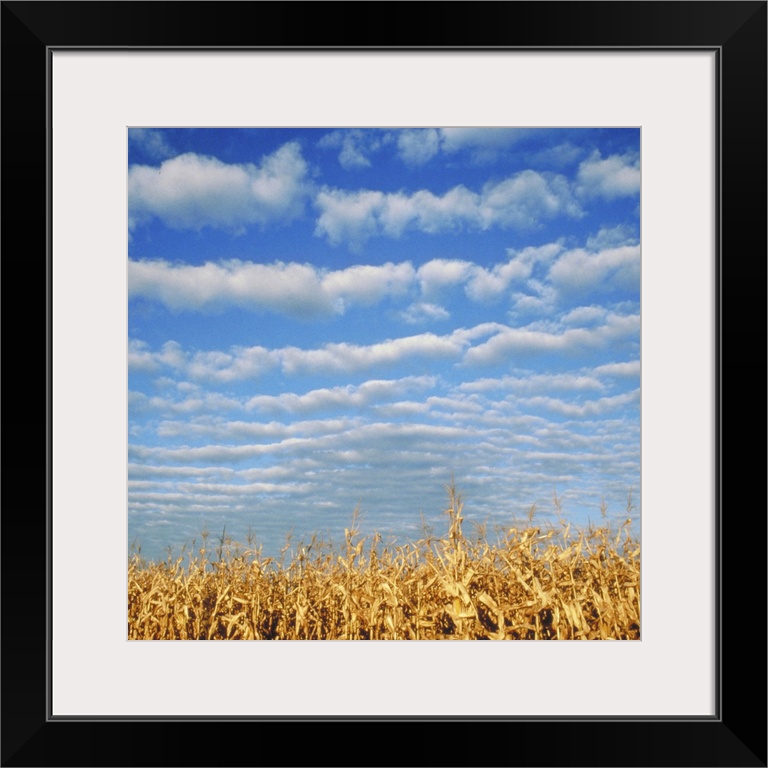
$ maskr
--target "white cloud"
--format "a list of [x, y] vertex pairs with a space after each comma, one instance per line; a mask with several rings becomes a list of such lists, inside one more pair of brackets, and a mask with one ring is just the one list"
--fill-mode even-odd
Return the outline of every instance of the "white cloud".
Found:
[[319, 192], [315, 200], [315, 204], [321, 212], [316, 224], [315, 235], [326, 235], [328, 239], [334, 245], [347, 241], [353, 247], [358, 247], [368, 239], [376, 234], [380, 227], [377, 217], [384, 203], [385, 197], [382, 192], [365, 190], [352, 193], [348, 193], [340, 190], [324, 189]]
[[139, 340], [129, 340], [128, 347], [128, 364], [130, 369], [135, 371], [152, 372], [159, 370], [159, 364], [154, 354], [150, 352], [147, 343]]
[[432, 396], [426, 399], [426, 404], [430, 407], [452, 412], [451, 415], [456, 415], [455, 411], [467, 414], [480, 414], [483, 410], [483, 405], [476, 401], [475, 397], [471, 395], [469, 396], [462, 395], [450, 397]]
[[544, 175], [531, 170], [526, 170], [498, 183], [487, 183], [483, 189], [482, 200], [480, 207], [485, 229], [493, 225], [504, 227], [526, 228], [535, 227], [540, 220], [549, 219], [559, 215], [565, 215], [575, 218], [581, 217], [583, 212], [571, 192], [570, 184], [564, 176], [548, 174]]
[[625, 316], [609, 315], [604, 324], [593, 328], [571, 328], [561, 332], [556, 332], [534, 329], [530, 327], [520, 328], [506, 327], [484, 343], [469, 349], [464, 357], [464, 362], [470, 364], [495, 364], [509, 360], [511, 356], [521, 353], [568, 351], [572, 353], [580, 350], [603, 347], [610, 342], [636, 335], [639, 331], [639, 315]]
[[636, 291], [640, 284], [640, 245], [606, 249], [595, 254], [582, 249], [577, 249], [566, 252], [554, 263], [549, 272], [549, 279], [558, 290], [567, 294], [576, 294], [613, 291], [619, 289]]
[[360, 148], [351, 141], [347, 140], [344, 145], [339, 155], [339, 161], [343, 168], [348, 170], [353, 168], [364, 167], [368, 167], [372, 164], [363, 153]]
[[315, 436], [339, 433], [355, 426], [358, 422], [353, 419], [334, 419], [303, 421], [286, 424], [274, 421], [270, 422], [231, 421], [214, 422], [164, 421], [159, 424], [157, 430], [157, 436], [192, 439], [203, 437], [220, 441], [269, 440], [282, 439], [295, 436]]
[[593, 376], [581, 374], [565, 373], [567, 374], [532, 374], [525, 376], [506, 376], [499, 378], [485, 378], [463, 383], [458, 387], [460, 391], [474, 392], [497, 391], [520, 393], [528, 393], [557, 390], [573, 391], [594, 390], [605, 390], [605, 385]]
[[272, 154], [263, 158], [261, 164], [227, 164], [215, 158], [191, 153], [182, 154], [165, 161], [158, 167], [136, 165], [130, 166], [128, 178], [129, 222], [131, 229], [154, 216], [171, 228], [199, 230], [206, 226], [237, 230], [250, 223], [263, 225], [276, 220], [289, 220], [301, 214], [308, 191], [307, 174], [308, 168], [297, 143], [288, 143]]
[[641, 180], [640, 167], [640, 157], [634, 154], [616, 155], [603, 159], [597, 149], [589, 158], [580, 164], [578, 175], [577, 192], [584, 197], [600, 197], [609, 200], [625, 196], [631, 196], [639, 193]]
[[129, 261], [128, 270], [129, 296], [160, 301], [172, 310], [219, 310], [233, 306], [255, 310], [267, 310], [294, 317], [305, 318], [342, 313], [349, 304], [370, 305], [387, 297], [398, 296], [408, 291], [415, 279], [415, 271], [409, 262], [374, 266], [358, 265], [342, 270], [328, 272], [307, 264], [287, 263], [262, 264], [233, 260], [201, 265], [173, 264], [163, 261]]
[[522, 139], [530, 135], [533, 131], [527, 128], [486, 128], [460, 127], [458, 128], [446, 128], [440, 129], [441, 148], [445, 153], [453, 153], [465, 150], [469, 151], [473, 160], [479, 163], [489, 162], [497, 158], [500, 152], [508, 149]]
[[382, 236], [397, 238], [410, 229], [432, 234], [459, 229], [486, 230], [492, 227], [513, 228], [535, 228], [540, 221], [562, 215], [579, 218], [583, 213], [565, 177], [526, 170], [504, 180], [486, 183], [479, 195], [460, 184], [440, 196], [423, 189], [409, 195], [403, 192], [389, 193], [373, 190], [350, 191], [325, 187], [318, 194], [314, 202], [320, 212], [315, 229], [316, 236], [325, 236], [333, 244], [348, 242], [352, 248], [358, 248], [371, 237]]
[[336, 309], [332, 296], [322, 290], [321, 276], [313, 266], [294, 263], [286, 264], [279, 262], [271, 265], [237, 261], [226, 261], [201, 265], [171, 264], [165, 261], [130, 261], [128, 265], [128, 282], [129, 296], [156, 300], [173, 310], [222, 309], [229, 306], [276, 311], [289, 315], [309, 317], [322, 314], [332, 314]]
[[[201, 265], [175, 264], [160, 260], [128, 261], [129, 297], [161, 302], [173, 311], [191, 310], [220, 311], [230, 307], [273, 312], [296, 318], [310, 318], [340, 314], [354, 306], [370, 306], [386, 300], [409, 299], [418, 288], [422, 299], [402, 311], [401, 317], [411, 323], [448, 318], [449, 314], [438, 302], [444, 289], [463, 285], [467, 297], [473, 301], [483, 302], [499, 298], [513, 283], [528, 280], [526, 287], [540, 295], [534, 301], [552, 300], [552, 288], [530, 278], [537, 264], [549, 264], [562, 250], [561, 244], [553, 243], [543, 246], [507, 251], [511, 258], [487, 268], [461, 259], [431, 259], [416, 270], [410, 262], [350, 266], [342, 270], [330, 271], [307, 264], [277, 262], [266, 264], [233, 260]], [[633, 253], [614, 250], [601, 253], [569, 252], [564, 262], [552, 270], [556, 279], [566, 284], [570, 268], [586, 286], [590, 280], [606, 278], [612, 270], [613, 285], [631, 287], [635, 269]], [[518, 292], [513, 297], [519, 304], [526, 296]]]
[[251, 347], [233, 347], [229, 353], [218, 351], [199, 351], [191, 355], [186, 370], [186, 374], [193, 379], [209, 380], [221, 382], [228, 382], [259, 377], [275, 368], [279, 363], [279, 354], [260, 346]]
[[526, 276], [526, 269], [518, 262], [513, 260], [505, 264], [495, 265], [490, 271], [479, 266], [474, 270], [471, 277], [466, 286], [466, 294], [475, 301], [491, 301], [498, 298], [513, 280], [522, 278]]
[[[133, 339], [129, 341], [128, 364], [130, 371], [157, 372], [164, 368], [170, 368], [192, 379], [225, 382], [240, 379], [256, 377], [278, 365], [280, 359], [276, 353], [259, 346], [247, 348], [235, 347], [229, 352], [214, 350], [191, 352], [182, 348], [177, 342], [171, 341], [164, 343], [159, 351], [151, 352], [145, 342]], [[192, 411], [201, 403], [201, 397], [195, 394], [184, 401]], [[181, 404], [158, 398], [157, 403], [169, 403], [168, 407], [180, 408]]]
[[431, 376], [416, 376], [393, 380], [371, 380], [357, 386], [351, 385], [313, 390], [304, 394], [285, 393], [275, 396], [260, 395], [252, 398], [245, 404], [248, 409], [264, 412], [305, 413], [338, 408], [359, 408], [379, 403], [383, 401], [400, 397], [409, 392], [433, 388], [438, 380]]
[[595, 324], [605, 319], [607, 312], [606, 308], [595, 306], [584, 306], [575, 308], [564, 315], [561, 319], [562, 323], [568, 325], [575, 325], [582, 326]]
[[[270, 555], [280, 550], [289, 525], [299, 525], [298, 538], [313, 530], [342, 540], [356, 503], [362, 502], [362, 526], [406, 536], [409, 526], [417, 538], [423, 516], [438, 532], [444, 531], [444, 486], [453, 472], [467, 500], [466, 518], [510, 526], [514, 514], [522, 517], [535, 500], [541, 520], [550, 514], [553, 483], [565, 503], [565, 515], [590, 506], [597, 515], [603, 493], [611, 509], [622, 509], [628, 483], [639, 477], [637, 406], [639, 391], [584, 400], [583, 396], [601, 395], [612, 382], [602, 383], [593, 377], [624, 363], [612, 363], [595, 369], [551, 374], [521, 372], [496, 379], [481, 379], [456, 388], [434, 376], [368, 381], [362, 384], [259, 399], [257, 414], [280, 413], [279, 420], [244, 417], [230, 420], [207, 417], [160, 422], [156, 427], [163, 444], [130, 445], [129, 507], [146, 555], [150, 552], [149, 526], [166, 519], [186, 522], [173, 543], [197, 536], [206, 520], [241, 541], [251, 524]], [[464, 329], [457, 337], [462, 343], [479, 339], [499, 326]], [[327, 418], [293, 421], [293, 417], [328, 407], [340, 412]]]
[[639, 376], [641, 371], [640, 364], [640, 360], [634, 360], [632, 361], [606, 364], [595, 368], [594, 372], [599, 375], [626, 377], [630, 377]]
[[399, 315], [409, 324], [417, 324], [426, 322], [443, 320], [449, 318], [450, 314], [447, 310], [436, 304], [420, 302], [422, 303], [415, 303], [410, 306]]
[[580, 147], [576, 146], [569, 142], [562, 144], [536, 152], [531, 156], [531, 161], [537, 165], [561, 167], [569, 165], [575, 162], [578, 158], [584, 154], [584, 150]]
[[444, 288], [463, 283], [474, 266], [471, 262], [459, 260], [433, 259], [420, 266], [417, 273], [417, 278], [420, 285], [422, 295], [426, 298], [436, 297]]
[[321, 371], [348, 372], [366, 370], [374, 367], [392, 365], [409, 358], [458, 358], [466, 343], [455, 333], [448, 336], [439, 336], [429, 333], [389, 340], [371, 345], [360, 345], [344, 343], [329, 343], [319, 349], [307, 350], [291, 347], [279, 350], [284, 373], [313, 372]]
[[538, 262], [546, 263], [552, 260], [563, 248], [558, 244], [549, 244], [539, 248], [530, 247], [518, 252], [511, 249], [507, 251], [512, 257], [508, 262], [497, 264], [489, 270], [478, 266], [472, 268], [470, 278], [466, 286], [466, 295], [474, 301], [486, 301], [495, 299], [505, 291], [512, 282], [527, 279], [532, 273], [534, 267]]
[[160, 130], [146, 128], [129, 128], [128, 133], [129, 144], [139, 147], [145, 154], [154, 159], [161, 160], [169, 157], [175, 153]]
[[611, 228], [605, 227], [601, 228], [597, 234], [588, 238], [586, 242], [586, 249], [592, 251], [598, 251], [610, 248], [629, 245], [636, 245], [640, 242], [636, 235], [634, 228], [626, 224], [621, 224]]
[[131, 413], [135, 414], [153, 411], [163, 413], [189, 415], [211, 412], [218, 412], [236, 410], [241, 410], [243, 406], [240, 401], [217, 392], [207, 392], [177, 400], [168, 397], [148, 396], [143, 393], [135, 391], [129, 391], [129, 406]]
[[128, 362], [129, 368], [135, 371], [154, 372], [159, 370], [163, 367], [181, 368], [185, 365], [186, 359], [181, 346], [175, 341], [165, 342], [159, 352], [150, 352], [146, 343], [132, 338], [128, 344]]
[[510, 314], [513, 317], [548, 314], [552, 313], [557, 303], [557, 291], [549, 284], [537, 279], [532, 278], [527, 281], [525, 286], [529, 293], [519, 291], [512, 294], [513, 309]]
[[401, 193], [388, 196], [388, 204], [383, 213], [382, 220], [384, 234], [397, 238], [407, 226], [411, 224], [420, 231], [431, 234], [458, 229], [463, 227], [476, 228], [482, 225], [478, 196], [462, 185], [450, 189], [442, 197], [421, 189], [409, 197]]
[[401, 192], [385, 194], [379, 191], [361, 190], [352, 192], [336, 189], [322, 189], [314, 202], [320, 212], [315, 231], [318, 236], [326, 236], [331, 243], [335, 245], [346, 241], [356, 250], [369, 238], [377, 236], [400, 237], [405, 230], [410, 228], [432, 233], [465, 225], [479, 226], [481, 222], [478, 206], [478, 196], [462, 186], [458, 186], [439, 197], [424, 189], [409, 196]]
[[280, 455], [296, 457], [326, 454], [325, 459], [337, 465], [343, 458], [331, 452], [357, 450], [361, 451], [360, 458], [366, 453], [384, 463], [391, 463], [389, 452], [395, 445], [399, 452], [415, 451], [421, 449], [440, 449], [442, 440], [469, 438], [475, 433], [474, 429], [425, 424], [368, 423], [339, 432], [310, 437], [289, 437], [272, 443], [239, 445], [217, 444], [194, 446], [163, 447], [140, 445], [129, 445], [129, 455], [133, 461], [147, 461], [186, 464], [193, 462], [220, 464], [243, 461], [263, 456]]
[[199, 447], [182, 446], [173, 448], [139, 445], [129, 445], [128, 456], [137, 461], [148, 461], [178, 463], [203, 462], [216, 464], [241, 461], [270, 453], [276, 450], [279, 444], [252, 445], [219, 445], [213, 444]]
[[349, 130], [337, 130], [325, 135], [318, 141], [317, 146], [322, 149], [339, 149], [338, 161], [345, 170], [352, 170], [371, 166], [370, 156], [379, 150], [382, 146], [390, 140], [389, 135], [370, 130], [353, 129]]
[[508, 255], [514, 259], [531, 267], [537, 263], [547, 263], [553, 260], [564, 249], [561, 242], [555, 242], [536, 247], [532, 246], [527, 247], [521, 250], [511, 249], [507, 249]]
[[425, 445], [424, 441], [467, 438], [471, 436], [474, 431], [469, 429], [417, 423], [409, 424], [381, 423], [372, 423], [350, 431], [345, 437], [351, 443], [362, 443], [380, 445], [385, 448], [387, 444], [394, 444], [406, 450]]
[[158, 353], [149, 351], [146, 344], [140, 341], [131, 342], [133, 351], [129, 358], [129, 369], [136, 371], [158, 371], [164, 367], [171, 367], [188, 378], [199, 381], [215, 381], [224, 383], [258, 377], [277, 367], [287, 374], [316, 372], [331, 373], [347, 373], [396, 364], [408, 359], [459, 359], [467, 348], [476, 340], [498, 332], [507, 327], [496, 323], [484, 323], [470, 328], [461, 328], [442, 336], [429, 333], [391, 339], [368, 345], [344, 343], [329, 343], [315, 349], [303, 349], [291, 346], [270, 350], [260, 346], [231, 348], [227, 352], [216, 350], [187, 352], [174, 342], [166, 343]]
[[639, 402], [641, 390], [637, 389], [631, 392], [580, 403], [570, 403], [554, 398], [543, 396], [538, 396], [526, 399], [525, 403], [530, 406], [537, 407], [542, 407], [567, 417], [596, 417], [629, 404]]
[[467, 153], [471, 162], [479, 164], [487, 164], [497, 159], [500, 154], [508, 150], [518, 142], [532, 133], [532, 129], [522, 128], [407, 128], [397, 132], [397, 149], [402, 162], [412, 167], [424, 165], [441, 152], [448, 154], [463, 152]]
[[129, 462], [128, 467], [128, 476], [131, 478], [141, 478], [154, 477], [158, 478], [184, 476], [185, 477], [205, 477], [212, 476], [220, 478], [227, 477], [231, 477], [235, 475], [235, 470], [230, 468], [214, 467], [170, 467], [166, 466], [141, 464]]
[[396, 264], [389, 262], [381, 266], [355, 265], [342, 270], [324, 274], [322, 278], [322, 290], [335, 299], [347, 303], [370, 305], [378, 302], [387, 297], [399, 296], [407, 293], [415, 278], [415, 271], [409, 261]]
[[400, 156], [407, 165], [416, 166], [425, 164], [440, 151], [440, 135], [436, 129], [407, 129], [398, 133], [397, 144]]
[[282, 484], [258, 482], [243, 484], [229, 483], [225, 484], [197, 483], [178, 483], [177, 487], [180, 493], [185, 495], [194, 494], [213, 494], [225, 499], [241, 496], [259, 496], [263, 494], [308, 493], [313, 487], [307, 483], [288, 483]]

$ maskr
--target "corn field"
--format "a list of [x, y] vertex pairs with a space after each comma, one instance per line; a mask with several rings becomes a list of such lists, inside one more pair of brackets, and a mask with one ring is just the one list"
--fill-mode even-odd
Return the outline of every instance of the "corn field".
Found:
[[361, 537], [353, 524], [339, 553], [313, 539], [286, 562], [287, 545], [280, 560], [262, 556], [259, 547], [237, 545], [222, 535], [217, 548], [200, 548], [160, 563], [146, 563], [135, 553], [128, 566], [128, 637], [132, 640], [629, 640], [640, 639], [640, 545], [629, 533], [630, 518], [616, 531], [607, 526], [576, 531], [565, 520], [545, 531], [533, 525], [534, 507], [526, 525], [508, 529], [491, 545], [483, 535], [468, 538], [463, 531], [463, 502], [452, 482], [448, 489], [448, 531], [442, 538], [427, 536], [414, 543], [397, 547], [381, 546], [381, 536]]

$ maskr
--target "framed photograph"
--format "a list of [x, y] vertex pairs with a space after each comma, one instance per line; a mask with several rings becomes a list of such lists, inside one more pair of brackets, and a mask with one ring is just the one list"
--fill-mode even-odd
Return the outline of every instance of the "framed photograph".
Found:
[[[3, 765], [123, 765], [126, 755], [103, 744], [98, 729], [172, 727], [173, 738], [130, 764], [252, 764], [247, 749], [222, 756], [214, 739], [188, 739], [192, 728], [232, 729], [243, 725], [430, 723], [424, 751], [383, 762], [470, 765], [766, 765], [765, 616], [765, 505], [752, 488], [765, 469], [764, 436], [748, 440], [765, 402], [765, 366], [743, 361], [738, 395], [722, 401], [724, 316], [763, 361], [766, 300], [766, 2], [409, 4], [410, 12], [439, 13], [445, 25], [401, 40], [392, 3], [345, 4], [345, 16], [371, 28], [370, 16], [385, 17], [380, 40], [331, 48], [305, 30], [284, 41], [254, 22], [258, 11], [314, 30], [331, 7], [323, 4], [2, 3], [6, 286], [25, 279], [13, 266], [37, 262], [46, 290], [46, 514], [6, 495], [3, 544]], [[450, 591], [437, 566], [453, 568], [456, 594], [435, 608], [426, 592], [411, 624], [396, 608], [394, 581], [362, 620], [332, 634], [294, 593], [291, 634], [214, 604], [215, 622], [198, 627], [204, 599], [169, 629], [160, 583], [180, 561], [218, 578], [255, 555], [231, 547], [252, 535], [232, 511], [258, 510], [256, 565], [287, 558], [289, 572], [321, 573], [311, 534], [319, 528], [349, 551], [329, 548], [328, 564], [354, 574], [353, 550], [369, 574], [410, 535], [432, 538], [434, 580]], [[618, 608], [600, 602], [590, 620], [547, 594], [577, 550], [565, 517], [581, 532], [608, 530], [616, 540], [586, 544], [597, 568], [622, 551]], [[524, 598], [490, 591], [496, 571], [472, 580], [481, 563], [520, 549], [520, 540], [540, 542], [541, 565], [510, 559], [504, 572]], [[309, 749], [262, 759], [275, 764], [322, 764]], [[432, 724], [469, 726], [466, 738], [432, 737]], [[739, 409], [741, 445], [725, 454], [722, 435], [735, 433]], [[398, 514], [404, 500], [417, 507], [423, 529]], [[432, 509], [433, 487], [452, 491]], [[198, 643], [195, 639], [251, 639], [245, 643]], [[27, 358], [11, 340], [6, 359]], [[333, 754], [332, 764], [366, 762]], [[297, 537], [282, 546], [287, 522]]]
[[640, 636], [640, 127], [454, 127], [255, 127], [129, 127], [128, 216], [128, 539], [130, 543], [128, 640], [638, 640]]

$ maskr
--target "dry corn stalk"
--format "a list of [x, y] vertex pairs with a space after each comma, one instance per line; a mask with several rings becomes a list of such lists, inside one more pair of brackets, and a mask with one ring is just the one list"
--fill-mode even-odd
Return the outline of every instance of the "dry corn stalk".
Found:
[[535, 506], [531, 510], [526, 528], [511, 528], [492, 546], [485, 537], [467, 540], [462, 529], [463, 502], [453, 483], [447, 486], [449, 526], [445, 538], [428, 538], [399, 547], [381, 546], [381, 537], [360, 537], [354, 526], [346, 532], [344, 551], [338, 553], [315, 538], [286, 562], [287, 545], [279, 562], [262, 556], [260, 549], [239, 547], [223, 534], [213, 551], [204, 546], [183, 557], [147, 564], [136, 554], [128, 566], [128, 639], [559, 639], [640, 639], [640, 546], [629, 534], [629, 519], [618, 532], [603, 528], [578, 531], [561, 518], [561, 527], [544, 532], [533, 524]]

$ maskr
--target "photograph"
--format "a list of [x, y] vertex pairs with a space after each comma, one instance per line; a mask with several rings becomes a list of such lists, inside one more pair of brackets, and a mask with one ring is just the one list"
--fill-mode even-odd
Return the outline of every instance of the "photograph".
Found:
[[[336, 19], [323, 4], [37, 2], [5, 0], [2, 4], [4, 278], [21, 308], [47, 305], [6, 327], [3, 643], [1, 766], [413, 763], [419, 765], [766, 766], [765, 632], [766, 513], [752, 482], [765, 473], [765, 450], [744, 442], [765, 400], [765, 376], [753, 374], [766, 343], [766, 1], [346, 4], [338, 41], [325, 28]], [[290, 739], [253, 747], [252, 734], [290, 732], [307, 723], [338, 730], [414, 724], [423, 738], [398, 749], [327, 751]], [[46, 422], [39, 493], [27, 457], [36, 412]], [[46, 395], [30, 405], [37, 381], [26, 364], [39, 322]], [[295, 640], [289, 643], [147, 643], [158, 640]], [[744, 696], [744, 681], [757, 681], [757, 696]]]
[[131, 126], [127, 128], [128, 434], [128, 640], [640, 640], [641, 129], [637, 127], [470, 127], [187, 127]]

